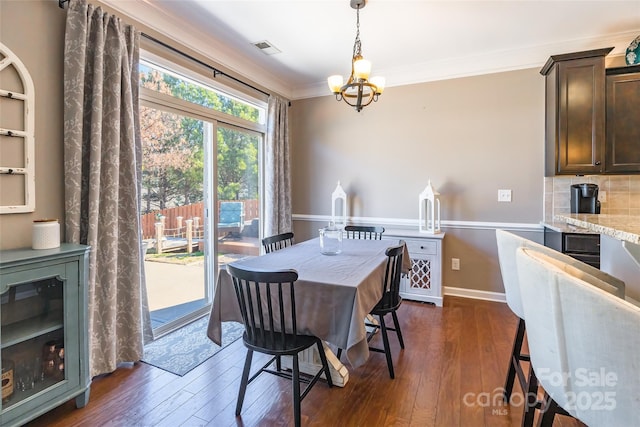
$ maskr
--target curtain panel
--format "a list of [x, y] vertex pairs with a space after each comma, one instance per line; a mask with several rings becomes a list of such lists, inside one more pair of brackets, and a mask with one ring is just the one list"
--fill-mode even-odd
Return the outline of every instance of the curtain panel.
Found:
[[265, 183], [265, 223], [264, 232], [266, 236], [292, 231], [291, 177], [289, 133], [288, 124], [288, 115], [289, 101], [271, 94], [268, 104], [268, 117], [265, 154], [265, 171], [264, 175]]
[[144, 332], [151, 333], [143, 327], [143, 319], [148, 316], [142, 259], [140, 230], [141, 144], [138, 110], [138, 85], [139, 33], [131, 26], [83, 0], [71, 0], [67, 14], [65, 42], [64, 81], [64, 132], [65, 216], [66, 242], [91, 245], [89, 266], [88, 305], [90, 360], [91, 376], [114, 371], [120, 362], [141, 360], [143, 354]]

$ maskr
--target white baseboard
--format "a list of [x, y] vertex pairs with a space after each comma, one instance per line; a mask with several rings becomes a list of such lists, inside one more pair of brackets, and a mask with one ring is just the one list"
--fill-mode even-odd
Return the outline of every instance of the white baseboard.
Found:
[[495, 292], [461, 288], [444, 286], [444, 296], [452, 296], [468, 298], [498, 302], [506, 303], [506, 297], [504, 293]]

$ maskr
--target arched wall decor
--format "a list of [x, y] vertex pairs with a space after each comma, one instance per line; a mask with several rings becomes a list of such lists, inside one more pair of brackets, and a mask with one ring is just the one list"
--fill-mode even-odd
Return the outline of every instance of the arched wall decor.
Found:
[[[0, 124], [0, 160], [0, 214], [32, 212], [35, 210], [35, 199], [34, 134], [35, 130], [34, 107], [35, 94], [33, 81], [27, 69], [18, 57], [2, 43], [0, 43], [0, 108], [8, 114], [3, 113], [3, 120]], [[11, 83], [16, 87], [10, 89]], [[22, 86], [19, 91], [17, 86]]]

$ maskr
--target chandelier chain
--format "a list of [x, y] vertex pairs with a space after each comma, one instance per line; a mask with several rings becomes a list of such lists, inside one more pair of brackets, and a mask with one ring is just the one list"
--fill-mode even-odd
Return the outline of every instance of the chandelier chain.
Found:
[[353, 53], [353, 57], [355, 58], [362, 55], [361, 50], [360, 31], [360, 27], [359, 14], [360, 6], [358, 6], [357, 11], [357, 29], [356, 36], [354, 44]]

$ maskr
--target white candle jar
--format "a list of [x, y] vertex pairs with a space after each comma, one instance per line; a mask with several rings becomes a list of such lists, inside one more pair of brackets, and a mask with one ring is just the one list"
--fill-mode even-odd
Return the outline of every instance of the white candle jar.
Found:
[[60, 245], [60, 225], [57, 219], [43, 219], [33, 221], [32, 240], [32, 249], [47, 249], [58, 248]]

